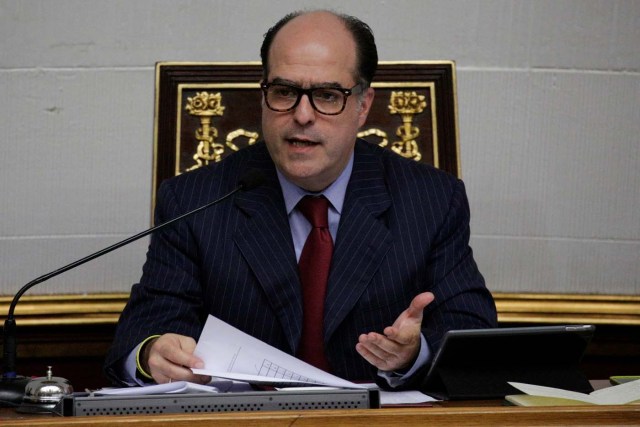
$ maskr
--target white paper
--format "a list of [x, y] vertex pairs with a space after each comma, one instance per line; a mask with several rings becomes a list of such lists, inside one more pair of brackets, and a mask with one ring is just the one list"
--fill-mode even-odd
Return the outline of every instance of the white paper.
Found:
[[[380, 396], [380, 402], [381, 406], [390, 405], [411, 405], [439, 401], [432, 397], [415, 390], [395, 391], [379, 390]], [[277, 388], [277, 390], [296, 391], [318, 391], [337, 390], [340, 388], [321, 386], [308, 386], [306, 387], [287, 387]], [[362, 384], [366, 388], [377, 388], [377, 384]]]
[[581, 393], [549, 387], [513, 382], [509, 382], [509, 384], [526, 394], [536, 396], [552, 397], [570, 399], [601, 405], [619, 405], [628, 403], [640, 399], [640, 379], [622, 384], [601, 389], [588, 394]]
[[207, 375], [217, 378], [224, 378], [255, 383], [275, 385], [301, 385], [308, 384], [347, 388], [365, 388], [361, 385], [356, 384], [325, 372], [269, 345], [237, 329], [213, 316], [209, 315], [196, 347], [194, 354], [204, 361], [204, 369], [191, 369], [195, 374]]
[[169, 383], [159, 384], [137, 387], [113, 388], [106, 388], [94, 391], [93, 395], [113, 395], [124, 396], [147, 395], [173, 393], [200, 393], [204, 392], [209, 393], [218, 393], [218, 388], [209, 385], [205, 385], [184, 381], [176, 381]]
[[388, 391], [380, 390], [380, 402], [382, 406], [387, 405], [417, 404], [438, 401], [432, 397], [417, 391], [412, 390], [404, 391]]

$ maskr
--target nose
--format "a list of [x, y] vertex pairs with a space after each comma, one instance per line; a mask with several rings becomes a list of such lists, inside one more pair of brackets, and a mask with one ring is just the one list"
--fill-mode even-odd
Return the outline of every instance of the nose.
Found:
[[301, 125], [307, 125], [312, 123], [315, 121], [316, 113], [307, 94], [301, 96], [301, 98], [298, 104], [294, 110], [294, 119]]

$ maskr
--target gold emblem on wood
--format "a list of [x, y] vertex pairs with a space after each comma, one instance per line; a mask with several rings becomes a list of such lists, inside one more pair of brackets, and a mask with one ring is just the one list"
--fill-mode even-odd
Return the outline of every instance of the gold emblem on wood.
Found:
[[191, 114], [200, 118], [200, 126], [195, 133], [195, 137], [199, 142], [196, 154], [192, 157], [197, 163], [187, 170], [196, 169], [211, 162], [215, 162], [220, 161], [224, 152], [224, 145], [217, 143], [215, 139], [217, 138], [218, 132], [216, 128], [211, 126], [211, 120], [213, 116], [223, 116], [225, 107], [222, 104], [222, 97], [220, 93], [211, 94], [207, 92], [198, 92], [196, 96], [187, 98], [186, 110]]
[[390, 147], [393, 151], [402, 156], [416, 161], [420, 161], [422, 157], [416, 139], [420, 133], [419, 127], [413, 126], [413, 116], [422, 113], [427, 105], [424, 95], [420, 95], [414, 91], [395, 91], [391, 93], [389, 109], [390, 114], [401, 114], [403, 125], [397, 128], [396, 133], [401, 139], [400, 141], [394, 141]]
[[[218, 129], [212, 125], [212, 116], [223, 116], [225, 108], [222, 104], [222, 93], [211, 93], [204, 91], [197, 92], [196, 96], [187, 98], [186, 109], [190, 115], [198, 117], [200, 121], [200, 126], [195, 132], [195, 137], [198, 142], [196, 153], [192, 156], [196, 163], [186, 170], [192, 170], [213, 162], [221, 161], [227, 146], [231, 151], [238, 151], [239, 147], [234, 140], [244, 137], [247, 141], [246, 145], [253, 145], [260, 136], [258, 132], [249, 131], [241, 128], [231, 132], [226, 136], [224, 144], [217, 142], [218, 134]], [[392, 91], [388, 107], [390, 114], [399, 114], [402, 119], [402, 125], [397, 128], [396, 133], [401, 139], [393, 142], [389, 148], [401, 156], [418, 161], [423, 158], [416, 140], [420, 134], [420, 129], [414, 125], [414, 116], [423, 112], [427, 105], [424, 95], [421, 95], [414, 91]], [[389, 145], [389, 139], [387, 134], [384, 130], [377, 128], [372, 128], [359, 132], [357, 136], [361, 138], [372, 137], [378, 137], [378, 146], [385, 147]]]
[[388, 143], [387, 133], [380, 129], [374, 128], [367, 129], [369, 130], [362, 131], [357, 134], [357, 137], [362, 138], [366, 138], [372, 135], [376, 136], [376, 137], [380, 138], [380, 142], [377, 143], [381, 147], [387, 147]]
[[226, 138], [226, 145], [234, 151], [239, 151], [240, 148], [233, 142], [238, 138], [243, 137], [248, 139], [247, 145], [253, 145], [257, 140], [260, 134], [257, 132], [248, 131], [244, 129], [238, 129], [229, 133]]

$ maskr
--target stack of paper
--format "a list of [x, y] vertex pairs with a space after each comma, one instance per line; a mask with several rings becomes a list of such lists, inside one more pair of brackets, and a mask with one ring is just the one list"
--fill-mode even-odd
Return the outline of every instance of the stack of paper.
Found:
[[[378, 387], [374, 384], [357, 384], [335, 376], [306, 363], [263, 342], [212, 316], [209, 316], [194, 352], [205, 364], [204, 369], [192, 369], [193, 373], [211, 376], [213, 381], [207, 385], [196, 384], [184, 381], [177, 381], [170, 383], [140, 387], [116, 388], [107, 388], [96, 391], [93, 395], [111, 395], [128, 396], [173, 393], [216, 393], [237, 392], [253, 390], [250, 384], [264, 384], [281, 388], [292, 386], [301, 391], [320, 386], [324, 389], [328, 387], [358, 389]], [[380, 398], [383, 405], [423, 404], [436, 400], [417, 391], [389, 392], [381, 391]]]
[[618, 405], [640, 403], [640, 379], [622, 384], [598, 390], [588, 394], [581, 393], [549, 387], [513, 382], [508, 383], [525, 394], [523, 395], [510, 395], [505, 397], [506, 400], [516, 405], [523, 406], [553, 406], [576, 405]]
[[279, 386], [308, 385], [319, 385], [346, 388], [365, 388], [365, 386], [351, 382], [330, 374], [269, 345], [253, 337], [210, 315], [205, 325], [195, 350], [194, 354], [203, 360], [205, 367], [201, 369], [192, 369], [193, 373], [219, 378], [250, 382], [256, 384], [265, 384]]

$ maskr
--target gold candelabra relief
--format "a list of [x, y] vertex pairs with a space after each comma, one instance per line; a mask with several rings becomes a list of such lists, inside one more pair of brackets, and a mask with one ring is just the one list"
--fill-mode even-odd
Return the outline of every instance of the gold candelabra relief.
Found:
[[211, 94], [207, 92], [198, 92], [195, 97], [191, 97], [187, 98], [186, 110], [192, 115], [200, 118], [200, 126], [195, 133], [196, 140], [199, 141], [196, 153], [193, 158], [197, 163], [187, 170], [196, 169], [211, 162], [216, 162], [221, 160], [224, 149], [224, 145], [217, 143], [218, 130], [211, 126], [211, 120], [213, 116], [223, 116], [225, 108], [222, 104], [222, 97], [220, 93]]
[[247, 145], [251, 145], [255, 143], [259, 137], [259, 133], [245, 130], [246, 129], [237, 129], [231, 132], [226, 136], [224, 145], [216, 141], [218, 134], [218, 129], [212, 126], [212, 118], [215, 116], [223, 116], [225, 108], [222, 104], [222, 97], [221, 93], [210, 93], [206, 92], [197, 92], [195, 97], [187, 97], [187, 102], [185, 108], [191, 116], [199, 117], [200, 121], [200, 126], [195, 132], [195, 137], [198, 142], [196, 153], [192, 156], [196, 163], [187, 169], [187, 171], [193, 170], [213, 162], [220, 162], [225, 151], [225, 145], [232, 150], [238, 152], [239, 148], [236, 142], [238, 138], [247, 138]]
[[391, 114], [401, 114], [403, 124], [397, 128], [396, 133], [401, 139], [400, 141], [394, 141], [390, 148], [399, 155], [419, 161], [422, 157], [416, 139], [420, 133], [420, 129], [413, 125], [413, 116], [422, 113], [427, 105], [424, 95], [420, 95], [414, 91], [393, 91], [391, 94], [389, 108]]

